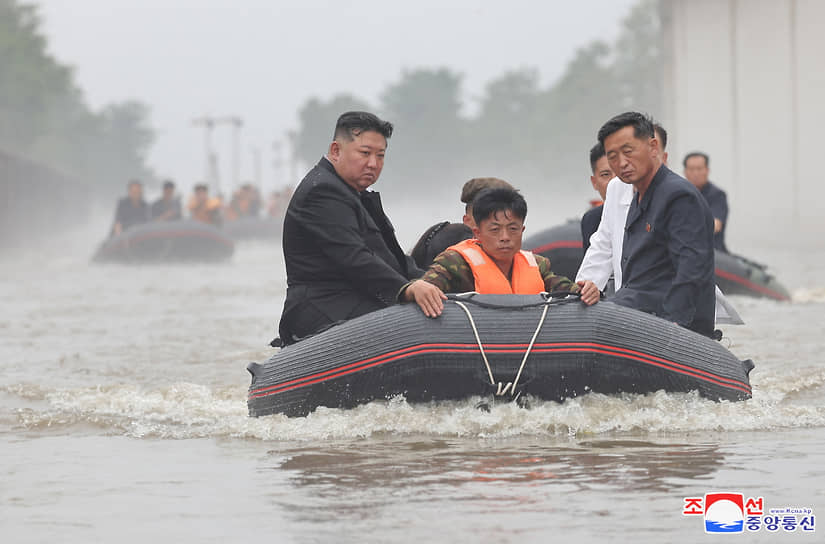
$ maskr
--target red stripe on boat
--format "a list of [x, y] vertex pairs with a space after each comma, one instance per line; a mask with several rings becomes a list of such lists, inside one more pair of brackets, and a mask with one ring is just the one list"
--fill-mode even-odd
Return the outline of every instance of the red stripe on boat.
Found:
[[[457, 353], [478, 352], [477, 344], [423, 344], [397, 350], [329, 370], [279, 384], [253, 390], [249, 394], [249, 398], [259, 398], [323, 382], [387, 363], [409, 356], [439, 353]], [[541, 353], [568, 352], [598, 353], [617, 356], [638, 361], [699, 379], [725, 387], [751, 394], [751, 389], [749, 385], [738, 380], [722, 377], [703, 370], [694, 368], [659, 357], [628, 349], [594, 343], [554, 343], [550, 344], [535, 344], [532, 351]], [[522, 353], [528, 344], [490, 344], [483, 347], [490, 353]]]
[[787, 296], [755, 283], [742, 277], [730, 272], [716, 268], [714, 273], [718, 276], [740, 284], [753, 290], [780, 301], [784, 301], [791, 300]]

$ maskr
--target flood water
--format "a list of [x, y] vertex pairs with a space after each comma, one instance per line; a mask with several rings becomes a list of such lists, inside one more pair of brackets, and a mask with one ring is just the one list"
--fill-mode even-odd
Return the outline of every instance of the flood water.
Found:
[[[816, 515], [825, 516], [825, 349], [822, 314], [825, 309], [825, 256], [792, 248], [751, 248], [744, 254], [767, 262], [795, 296], [792, 303], [731, 297], [747, 325], [725, 328], [727, 346], [738, 356], [755, 360], [752, 401], [718, 404], [687, 393], [613, 397], [590, 395], [563, 403], [534, 403], [529, 410], [498, 404], [488, 413], [474, 409], [475, 402], [409, 406], [401, 397], [347, 411], [320, 409], [306, 418], [247, 417], [248, 362], [267, 359], [286, 288], [279, 244], [240, 244], [231, 262], [224, 264], [139, 267], [89, 264], [94, 245], [87, 237], [69, 237], [37, 250], [0, 252], [0, 532], [3, 542], [296, 542], [547, 542], [568, 536], [578, 542], [695, 542], [705, 537], [703, 516], [682, 516], [684, 498], [724, 491], [764, 498], [765, 508], [810, 507]], [[779, 527], [775, 533], [764, 528], [747, 536], [749, 542], [817, 542], [816, 533]]]

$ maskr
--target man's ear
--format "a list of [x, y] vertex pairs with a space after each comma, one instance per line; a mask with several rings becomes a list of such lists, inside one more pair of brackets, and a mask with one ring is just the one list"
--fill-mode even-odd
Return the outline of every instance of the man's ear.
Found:
[[474, 238], [478, 239], [480, 234], [480, 230], [477, 226], [472, 228]]
[[329, 159], [333, 162], [337, 162], [340, 157], [341, 152], [341, 148], [340, 143], [335, 140], [333, 140], [330, 145], [328, 155]]
[[660, 149], [660, 144], [658, 138], [654, 137], [649, 140], [649, 144], [651, 153], [658, 154]]

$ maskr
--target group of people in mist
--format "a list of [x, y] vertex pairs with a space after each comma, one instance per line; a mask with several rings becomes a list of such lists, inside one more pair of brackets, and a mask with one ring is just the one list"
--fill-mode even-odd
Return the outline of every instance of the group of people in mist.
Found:
[[[683, 159], [685, 179], [668, 168], [667, 131], [647, 115], [629, 111], [611, 118], [596, 132], [597, 142], [590, 150], [591, 183], [601, 198], [583, 217], [581, 225], [585, 256], [574, 280], [553, 273], [549, 259], [521, 248], [528, 203], [512, 183], [494, 177], [475, 178], [464, 185], [461, 200], [466, 204], [463, 224], [442, 223], [427, 230], [410, 256], [401, 249], [378, 192], [369, 189], [380, 177], [393, 125], [368, 112], [346, 112], [339, 117], [328, 150], [297, 187], [271, 193], [265, 214], [283, 222], [283, 247], [287, 276], [287, 294], [275, 345], [289, 345], [348, 319], [397, 303], [415, 302], [428, 317], [440, 316], [447, 293], [475, 292], [495, 294], [576, 293], [587, 306], [600, 301], [611, 276], [616, 284], [612, 302], [651, 313], [707, 336], [715, 336], [715, 305], [714, 250], [726, 251], [724, 238], [728, 209], [725, 193], [708, 180], [709, 156], [693, 151]], [[220, 196], [211, 196], [205, 184], [196, 185], [186, 207], [191, 219], [214, 225], [262, 215], [261, 193], [249, 183], [236, 190], [227, 204]], [[142, 183], [134, 180], [128, 183], [128, 196], [119, 201], [111, 234], [115, 236], [135, 225], [151, 221], [181, 220], [184, 211], [172, 181], [163, 183], [163, 195], [149, 206], [144, 200]], [[421, 261], [421, 244], [432, 254]]]
[[[252, 184], [244, 184], [234, 191], [231, 198], [227, 203], [221, 195], [211, 196], [207, 184], [196, 184], [187, 203], [186, 210], [190, 219], [220, 227], [223, 223], [251, 217], [264, 217], [274, 220], [281, 220], [292, 193], [292, 187], [288, 186], [270, 193], [265, 211], [260, 190]], [[184, 218], [184, 210], [174, 182], [168, 179], [163, 183], [161, 196], [150, 205], [145, 201], [143, 193], [143, 183], [137, 180], [130, 180], [127, 185], [127, 195], [118, 201], [112, 226], [110, 230], [110, 236], [118, 235], [134, 226], [152, 221], [176, 221]]]
[[415, 302], [427, 317], [440, 317], [447, 293], [532, 294], [561, 291], [579, 296], [589, 306], [601, 299], [608, 279], [613, 276], [616, 287], [612, 302], [650, 313], [707, 336], [715, 337], [714, 248], [724, 249], [724, 229], [728, 218], [725, 194], [708, 181], [709, 157], [703, 153], [690, 153], [683, 162], [689, 181], [667, 168], [666, 130], [647, 115], [635, 111], [618, 114], [594, 132], [598, 143], [590, 150], [591, 181], [603, 200], [583, 222], [583, 238], [589, 246], [575, 280], [553, 274], [548, 258], [521, 249], [527, 203], [513, 183], [495, 178], [476, 178], [464, 186], [466, 209], [463, 225], [456, 224], [458, 235], [446, 242], [438, 237], [438, 225], [429, 229], [417, 244], [438, 245], [433, 262], [418, 263], [400, 248], [392, 224], [383, 209], [379, 193], [368, 189], [379, 179], [393, 125], [368, 112], [346, 112], [338, 118], [329, 149], [296, 187], [283, 221], [283, 249], [287, 275], [287, 294], [274, 347], [292, 344], [344, 321], [397, 303]]

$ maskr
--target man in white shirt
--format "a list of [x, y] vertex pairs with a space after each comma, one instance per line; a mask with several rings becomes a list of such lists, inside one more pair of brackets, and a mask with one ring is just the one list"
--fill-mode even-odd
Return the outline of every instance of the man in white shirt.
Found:
[[[634, 193], [633, 185], [624, 183], [617, 177], [613, 177], [608, 184], [603, 207], [601, 223], [590, 239], [590, 245], [586, 252], [576, 277], [576, 281], [592, 280], [600, 290], [604, 290], [611, 275], [614, 277], [615, 291], [619, 290], [622, 284], [621, 260], [625, 226], [628, 212]], [[655, 133], [661, 144], [663, 162], [667, 164], [668, 153], [665, 151], [667, 142], [667, 133], [663, 127], [657, 123], [654, 127]]]
[[[590, 238], [590, 245], [586, 252], [575, 279], [576, 282], [588, 280], [592, 281], [603, 292], [610, 277], [614, 277], [615, 292], [622, 287], [622, 271], [621, 264], [624, 233], [628, 210], [634, 195], [633, 185], [624, 183], [616, 176], [609, 181], [606, 192], [601, 221], [597, 230]], [[716, 286], [715, 290], [716, 300], [716, 324], [740, 324], [744, 323], [736, 310]], [[667, 165], [668, 154], [665, 150], [667, 143], [667, 131], [657, 122], [654, 126], [655, 133], [661, 144], [663, 163]]]

